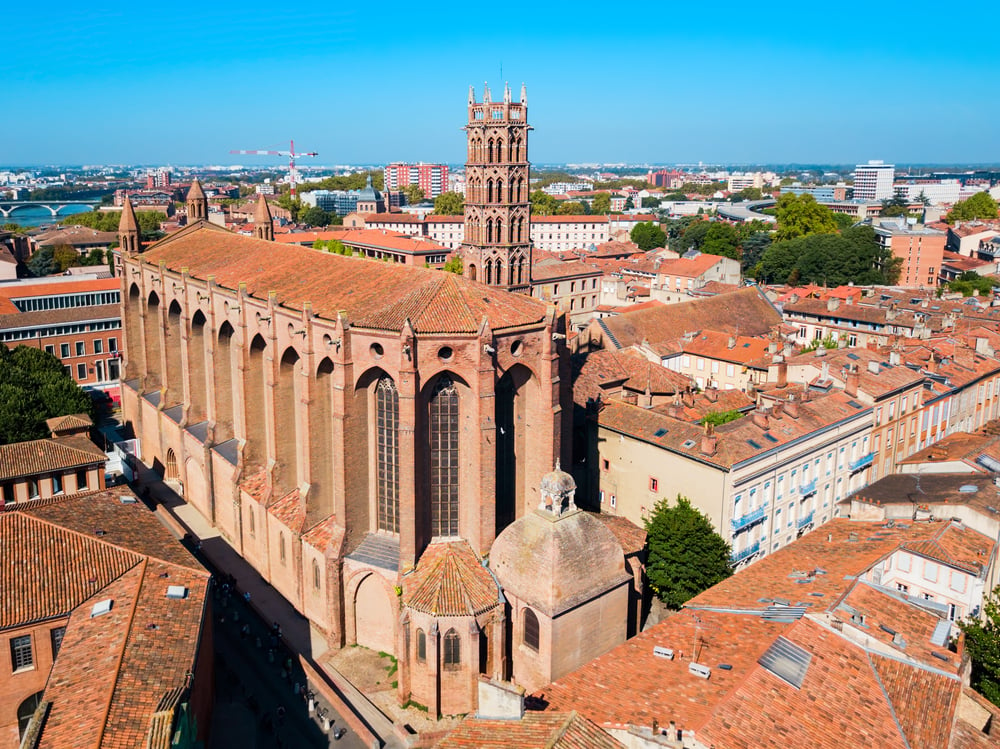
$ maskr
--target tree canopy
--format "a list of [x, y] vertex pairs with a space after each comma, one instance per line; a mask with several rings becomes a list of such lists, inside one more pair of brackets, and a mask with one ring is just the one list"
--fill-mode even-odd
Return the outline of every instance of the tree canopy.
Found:
[[610, 193], [602, 192], [594, 196], [591, 205], [591, 213], [598, 215], [604, 215], [610, 213]]
[[342, 224], [342, 218], [324, 210], [316, 206], [310, 206], [302, 208], [298, 215], [298, 221], [310, 227], [323, 227], [338, 224]]
[[464, 198], [461, 194], [454, 192], [444, 192], [435, 198], [434, 203], [434, 214], [439, 215], [462, 215], [464, 212]]
[[791, 193], [783, 193], [779, 196], [775, 208], [778, 224], [776, 240], [788, 240], [818, 234], [832, 234], [838, 230], [831, 210], [817, 203], [814, 197], [809, 194], [795, 195]]
[[638, 246], [640, 250], [646, 251], [658, 248], [662, 248], [666, 246], [667, 236], [665, 232], [658, 226], [652, 222], [640, 222], [633, 227], [630, 234], [630, 239]]
[[669, 608], [678, 609], [692, 597], [732, 575], [730, 546], [714, 529], [708, 517], [692, 506], [687, 498], [678, 493], [675, 504], [671, 504], [667, 498], [660, 499], [645, 522], [649, 551], [646, 571], [652, 590]]
[[[121, 210], [114, 211], [96, 211], [73, 214], [62, 219], [59, 223], [63, 225], [79, 225], [100, 231], [117, 232], [121, 217]], [[142, 240], [149, 241], [160, 238], [164, 235], [160, 230], [160, 224], [167, 219], [166, 213], [158, 211], [144, 211], [136, 211], [136, 216]]]
[[461, 256], [457, 255], [452, 255], [445, 263], [442, 269], [447, 272], [453, 273], [458, 275], [462, 275], [464, 268], [464, 262]]
[[49, 434], [44, 422], [49, 418], [79, 413], [92, 414], [93, 405], [91, 399], [65, 371], [61, 362], [53, 355], [36, 348], [20, 345], [13, 349], [0, 345], [0, 444], [43, 438]]
[[944, 219], [949, 223], [983, 218], [990, 219], [996, 219], [998, 215], [998, 203], [986, 192], [979, 192], [965, 200], [957, 202]]
[[534, 190], [529, 196], [531, 208], [531, 213], [537, 215], [554, 215], [557, 210], [559, 202], [552, 196], [540, 190]]
[[407, 203], [411, 205], [419, 203], [424, 199], [425, 195], [424, 190], [417, 185], [413, 184], [410, 184], [403, 187], [402, 191], [406, 197]]
[[315, 190], [356, 190], [363, 189], [366, 185], [367, 178], [371, 176], [374, 189], [382, 191], [384, 187], [384, 174], [382, 170], [372, 170], [364, 172], [359, 172], [348, 175], [335, 176], [329, 177], [317, 182], [309, 182], [297, 185], [298, 192], [303, 193]]
[[984, 603], [984, 616], [982, 620], [972, 619], [959, 624], [965, 635], [965, 647], [972, 660], [971, 686], [993, 704], [1000, 706], [1000, 603], [998, 599], [1000, 588], [996, 588]]
[[867, 225], [860, 225], [846, 230], [840, 234], [822, 234], [803, 236], [795, 239], [775, 242], [763, 252], [758, 270], [758, 277], [769, 283], [785, 283], [808, 282], [831, 287], [853, 282], [859, 285], [879, 284], [890, 285], [897, 281], [902, 260], [894, 257], [890, 249], [882, 247], [873, 228]]
[[952, 281], [947, 284], [949, 291], [960, 293], [965, 297], [970, 297], [975, 292], [986, 295], [991, 293], [996, 283], [993, 279], [981, 276], [974, 271], [965, 271]]

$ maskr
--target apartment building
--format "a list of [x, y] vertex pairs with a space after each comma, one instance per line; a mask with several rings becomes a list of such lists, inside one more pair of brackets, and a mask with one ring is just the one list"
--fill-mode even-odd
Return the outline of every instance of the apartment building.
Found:
[[854, 177], [854, 200], [869, 201], [879, 201], [891, 198], [894, 193], [893, 185], [894, 175], [894, 165], [885, 163], [880, 160], [871, 160], [866, 164], [856, 166]]
[[[596, 314], [600, 296], [599, 284], [603, 273], [600, 269], [579, 261], [563, 261], [551, 256], [541, 258], [532, 265], [532, 296], [559, 306], [570, 315], [570, 324], [576, 327], [585, 326]], [[535, 258], [539, 257], [542, 253], [535, 253]]]
[[434, 199], [442, 193], [448, 191], [449, 179], [449, 167], [445, 164], [428, 164], [422, 163], [414, 164], [395, 162], [384, 167], [384, 186], [387, 191], [398, 190], [409, 185], [416, 185], [422, 190], [426, 199]]
[[121, 333], [120, 280], [115, 278], [77, 277], [59, 276], [28, 280], [0, 285], [0, 342], [10, 347], [22, 344], [45, 350], [58, 358], [77, 383], [87, 389], [101, 391], [116, 401], [120, 400], [119, 386]]
[[879, 220], [874, 228], [877, 236], [882, 247], [891, 251], [892, 255], [902, 262], [898, 285], [909, 288], [936, 287], [943, 260], [943, 255], [947, 238], [947, 233], [928, 228], [909, 219], [899, 218]]

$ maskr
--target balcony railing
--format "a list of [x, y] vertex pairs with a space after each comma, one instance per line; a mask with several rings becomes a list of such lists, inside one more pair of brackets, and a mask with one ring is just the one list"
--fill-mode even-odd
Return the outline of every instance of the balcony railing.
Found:
[[875, 456], [875, 452], [871, 452], [862, 456], [855, 460], [849, 462], [848, 465], [851, 472], [856, 472], [865, 468], [872, 464]]
[[806, 515], [800, 518], [797, 522], [797, 527], [800, 529], [813, 523], [815, 511], [811, 511]]
[[732, 529], [735, 533], [741, 531], [755, 524], [764, 520], [765, 514], [766, 504], [737, 518], [731, 520]]
[[817, 477], [806, 483], [802, 484], [799, 488], [801, 498], [804, 498], [816, 493], [817, 481]]
[[760, 551], [761, 542], [758, 541], [740, 552], [733, 552], [731, 556], [731, 562], [734, 564], [738, 563], [744, 560]]

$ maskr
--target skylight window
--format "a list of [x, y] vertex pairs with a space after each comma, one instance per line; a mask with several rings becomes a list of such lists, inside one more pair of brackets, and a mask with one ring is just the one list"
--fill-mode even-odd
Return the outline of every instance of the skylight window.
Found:
[[166, 597], [174, 599], [182, 599], [186, 598], [188, 594], [188, 589], [184, 586], [176, 585], [172, 585], [167, 587]]
[[762, 449], [762, 445], [758, 444], [755, 440], [749, 439], [747, 441], [749, 445], [755, 449]]
[[93, 618], [109, 613], [113, 606], [113, 599], [107, 599], [93, 604], [91, 611], [91, 618]]
[[761, 666], [779, 678], [800, 690], [813, 655], [785, 638], [779, 636], [758, 661]]
[[666, 435], [668, 431], [667, 429], [661, 427], [657, 429], [654, 433], [655, 438], [656, 437], [662, 437]]

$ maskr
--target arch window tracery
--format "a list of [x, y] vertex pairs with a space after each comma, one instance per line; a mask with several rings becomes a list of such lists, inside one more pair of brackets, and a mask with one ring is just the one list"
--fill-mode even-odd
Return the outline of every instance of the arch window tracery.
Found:
[[460, 433], [458, 392], [453, 381], [448, 375], [443, 375], [435, 386], [429, 405], [431, 528], [433, 536], [457, 536], [459, 532], [459, 445]]

